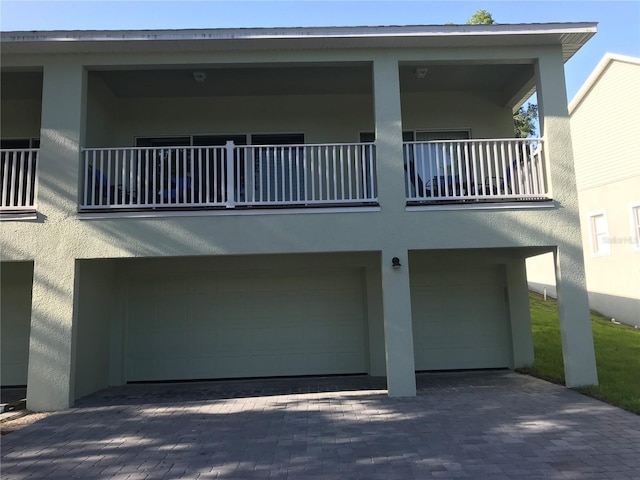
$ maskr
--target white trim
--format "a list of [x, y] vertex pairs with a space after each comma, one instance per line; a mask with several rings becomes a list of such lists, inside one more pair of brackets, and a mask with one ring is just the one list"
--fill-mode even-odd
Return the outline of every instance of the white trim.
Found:
[[569, 114], [571, 115], [600, 77], [612, 61], [618, 61], [640, 65], [640, 58], [615, 54], [611, 53], [606, 53], [573, 98], [569, 104], [568, 109]]
[[5, 221], [29, 221], [37, 219], [37, 211], [29, 211], [27, 212], [0, 212], [0, 222]]
[[[608, 218], [606, 209], [602, 209], [587, 213], [587, 224], [589, 235], [590, 252], [592, 257], [599, 257], [611, 255], [611, 245], [609, 242], [609, 231]], [[594, 240], [596, 234], [598, 233], [594, 231], [593, 218], [603, 216], [605, 222], [606, 230], [604, 233], [604, 237], [605, 241], [601, 244], [603, 248], [596, 250]]]
[[[640, 201], [629, 204], [629, 208], [630, 220], [631, 231], [632, 247], [633, 251], [640, 252]], [[635, 209], [639, 210], [637, 216], [635, 214]]]
[[507, 210], [530, 209], [544, 209], [557, 208], [556, 202], [552, 200], [547, 201], [535, 202], [516, 202], [494, 203], [464, 203], [440, 205], [416, 205], [406, 206], [405, 211], [447, 211], [456, 210], [460, 211], [469, 210]]
[[214, 210], [201, 210], [187, 211], [183, 210], [169, 211], [143, 211], [121, 212], [79, 212], [76, 217], [80, 220], [92, 220], [103, 219], [112, 220], [116, 219], [139, 218], [192, 217], [227, 216], [243, 216], [291, 214], [316, 214], [339, 213], [361, 213], [378, 212], [382, 210], [379, 206], [365, 206], [361, 207], [334, 207], [300, 208], [264, 209], [250, 209], [244, 210], [236, 209]]

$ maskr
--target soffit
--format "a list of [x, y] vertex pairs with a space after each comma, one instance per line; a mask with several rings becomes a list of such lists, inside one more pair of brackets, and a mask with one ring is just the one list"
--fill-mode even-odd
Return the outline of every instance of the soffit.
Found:
[[[95, 71], [90, 72], [104, 81], [115, 95], [123, 98], [168, 97], [250, 96], [261, 95], [335, 94], [339, 93], [352, 94], [371, 93], [371, 75], [369, 67], [345, 65], [341, 67], [324, 66], [302, 67], [275, 66], [249, 67], [201, 67], [164, 69]], [[207, 79], [200, 84], [194, 80], [194, 72], [204, 73]]]
[[551, 23], [541, 24], [419, 26], [337, 27], [237, 29], [182, 30], [128, 31], [62, 31], [40, 32], [1, 32], [2, 54], [83, 53], [121, 53], [194, 52], [248, 50], [363, 49], [397, 48], [486, 47], [561, 45], [565, 62], [596, 32], [596, 23]]
[[[371, 65], [345, 65], [285, 66], [211, 66], [204, 68], [200, 66], [137, 70], [95, 70], [90, 72], [90, 77], [99, 77], [116, 96], [123, 98], [186, 97], [324, 94], [373, 94]], [[459, 91], [489, 93], [494, 98], [507, 98], [523, 85], [523, 80], [533, 77], [533, 66], [528, 64], [457, 65], [426, 64], [418, 65], [401, 65], [399, 69], [401, 91], [405, 93], [444, 91]], [[416, 78], [417, 67], [426, 67], [428, 72], [425, 78]], [[206, 80], [200, 84], [194, 80], [194, 71], [206, 75]]]

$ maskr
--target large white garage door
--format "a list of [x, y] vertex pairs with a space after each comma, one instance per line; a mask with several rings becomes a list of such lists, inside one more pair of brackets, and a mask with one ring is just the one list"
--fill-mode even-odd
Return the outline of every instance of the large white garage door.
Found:
[[411, 290], [416, 370], [435, 370], [509, 367], [511, 362], [511, 344], [505, 297], [505, 283], [503, 270], [499, 266], [448, 268], [444, 271], [429, 269], [411, 271]]
[[226, 272], [220, 273], [172, 274], [170, 280], [139, 276], [129, 278], [128, 297], [126, 363], [127, 381], [144, 381], [324, 374], [366, 373], [366, 338], [362, 271], [357, 269], [317, 273], [256, 271], [240, 273]]

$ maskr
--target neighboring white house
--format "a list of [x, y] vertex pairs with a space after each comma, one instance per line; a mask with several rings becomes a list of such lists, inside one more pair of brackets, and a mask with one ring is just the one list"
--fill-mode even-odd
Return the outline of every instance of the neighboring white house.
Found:
[[[570, 119], [573, 143], [587, 282], [590, 306], [603, 314], [630, 325], [640, 325], [640, 123], [637, 119], [640, 111], [640, 58], [606, 54], [569, 105]], [[557, 295], [552, 255], [547, 254], [527, 260], [527, 274], [531, 288], [538, 291], [546, 290], [552, 295]]]
[[[597, 376], [587, 301], [563, 64], [597, 32], [594, 23], [292, 28], [142, 31], [2, 32], [1, 70], [2, 130], [1, 209], [2, 385], [26, 384], [28, 409], [57, 410], [96, 390], [129, 382], [329, 374], [386, 375], [389, 396], [415, 396], [415, 371], [481, 368], [517, 368], [534, 362], [525, 258], [555, 250], [564, 287], [560, 314], [567, 385], [596, 384]], [[512, 113], [536, 90], [540, 104], [542, 139], [514, 139]]]

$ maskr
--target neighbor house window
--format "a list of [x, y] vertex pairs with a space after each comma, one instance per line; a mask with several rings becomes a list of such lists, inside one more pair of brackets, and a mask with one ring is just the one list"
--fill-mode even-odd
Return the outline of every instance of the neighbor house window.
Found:
[[593, 212], [588, 215], [589, 228], [590, 236], [591, 252], [593, 256], [609, 255], [611, 253], [610, 248], [608, 225], [606, 211], [602, 210], [602, 211]]
[[635, 251], [640, 251], [640, 202], [631, 205], [631, 215], [632, 237], [632, 244]]

